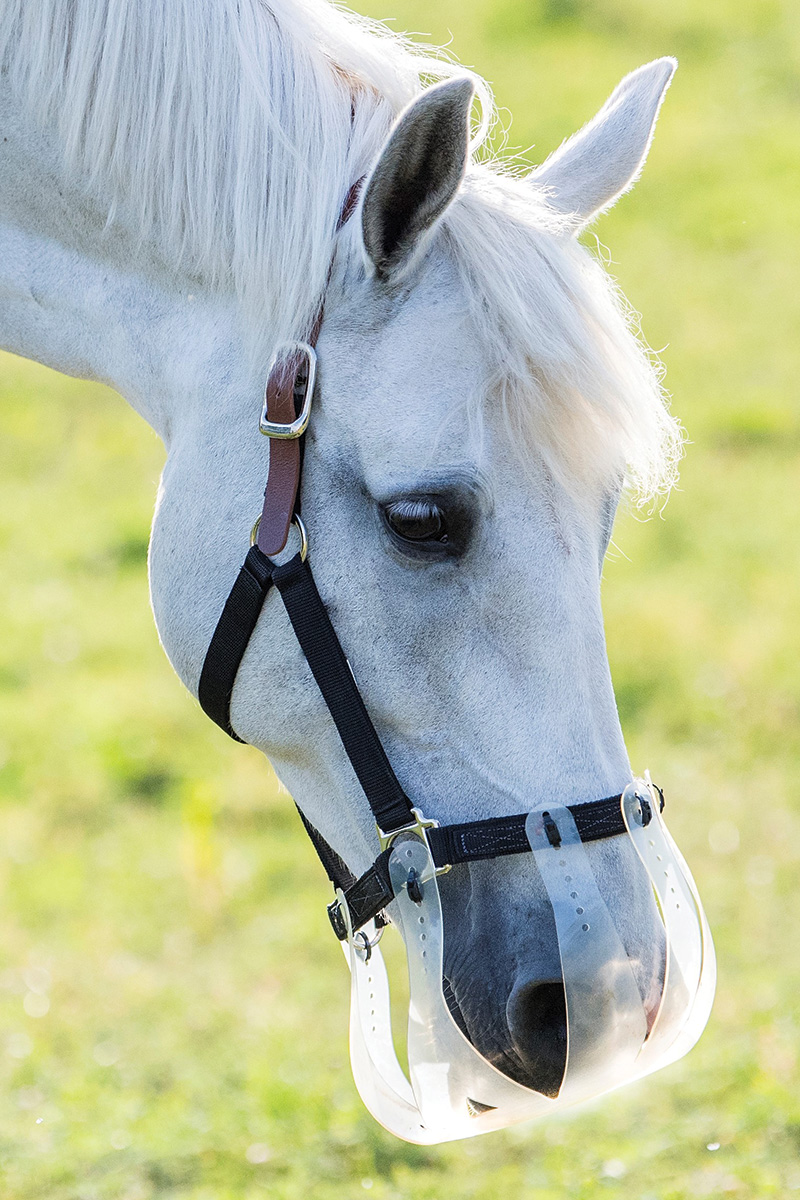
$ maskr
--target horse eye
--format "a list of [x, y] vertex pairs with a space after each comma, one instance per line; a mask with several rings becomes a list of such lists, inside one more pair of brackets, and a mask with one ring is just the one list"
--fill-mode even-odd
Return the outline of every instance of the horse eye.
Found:
[[391, 532], [398, 538], [406, 542], [417, 544], [430, 543], [446, 544], [448, 540], [447, 524], [444, 514], [438, 506], [430, 501], [416, 500], [403, 500], [394, 502], [384, 507], [384, 518]]

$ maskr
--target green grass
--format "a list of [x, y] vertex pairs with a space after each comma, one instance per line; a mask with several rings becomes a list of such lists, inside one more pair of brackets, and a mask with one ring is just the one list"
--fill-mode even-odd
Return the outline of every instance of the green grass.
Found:
[[508, 141], [540, 158], [594, 112], [623, 72], [656, 55], [675, 52], [681, 61], [643, 180], [597, 230], [654, 346], [663, 347], [676, 407], [692, 438], [680, 486], [661, 521], [620, 520], [604, 584], [610, 653], [626, 735], [635, 764], [652, 766], [668, 788], [671, 827], [694, 867], [717, 940], [720, 970], [718, 1000], [706, 1036], [688, 1059], [578, 1115], [453, 1146], [420, 1150], [391, 1139], [364, 1113], [350, 1079], [346, 1042], [347, 973], [324, 916], [327, 886], [288, 801], [259, 755], [218, 735], [177, 683], [158, 646], [148, 606], [144, 563], [150, 513], [163, 452], [154, 436], [115, 396], [7, 357], [0, 360], [0, 912], [0, 1195], [5, 1200], [353, 1200], [495, 1200], [677, 1200], [800, 1195], [800, 903], [797, 886], [800, 839], [800, 619], [797, 499], [800, 486], [800, 413], [797, 398], [800, 254], [797, 221], [800, 21], [789, 1], [591, 0], [395, 0], [371, 11], [432, 34], [495, 81], [500, 102], [515, 114]]

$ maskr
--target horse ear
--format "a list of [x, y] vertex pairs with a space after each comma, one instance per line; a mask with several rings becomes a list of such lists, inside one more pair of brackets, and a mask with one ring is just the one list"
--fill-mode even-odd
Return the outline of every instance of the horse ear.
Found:
[[450, 80], [429, 88], [405, 110], [392, 131], [366, 185], [362, 213], [362, 231], [366, 252], [380, 276], [389, 276], [405, 267], [418, 246], [423, 235], [442, 214], [453, 199], [465, 174], [469, 147], [469, 117], [474, 91], [473, 81], [466, 77]]
[[549, 204], [566, 216], [573, 232], [578, 232], [634, 185], [640, 174], [648, 153], [660, 107], [677, 65], [675, 58], [664, 57], [641, 67], [624, 78], [603, 107], [585, 127], [569, 139], [530, 175], [531, 182], [547, 191]]

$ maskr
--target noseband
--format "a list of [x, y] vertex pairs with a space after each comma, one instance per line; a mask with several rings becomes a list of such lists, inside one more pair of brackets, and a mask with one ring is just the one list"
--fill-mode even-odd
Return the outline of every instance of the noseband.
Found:
[[[206, 714], [235, 740], [242, 741], [231, 725], [230, 706], [237, 673], [271, 586], [278, 589], [301, 648], [335, 724], [343, 746], [375, 818], [381, 851], [369, 869], [358, 879], [301, 812], [301, 818], [338, 896], [327, 909], [335, 935], [342, 941], [373, 919], [379, 927], [386, 923], [385, 909], [397, 894], [388, 870], [392, 847], [400, 835], [414, 835], [427, 844], [438, 875], [455, 865], [531, 851], [526, 813], [443, 826], [428, 817], [410, 800], [397, 778], [371, 720], [343, 650], [315, 584], [308, 557], [308, 540], [299, 509], [304, 436], [310, 420], [316, 370], [316, 345], [324, 317], [322, 303], [306, 340], [282, 348], [273, 358], [268, 375], [259, 429], [270, 438], [269, 466], [262, 512], [252, 531], [251, 546], [223, 608], [208, 649], [199, 682], [199, 701]], [[627, 827], [621, 811], [621, 794], [568, 807], [581, 841], [585, 843], [626, 833]], [[272, 560], [285, 548], [292, 523], [300, 533], [301, 548], [290, 561], [280, 565]], [[547, 810], [541, 814], [547, 839], [552, 847], [561, 846], [562, 830]], [[337, 227], [340, 231], [356, 209], [361, 181], [346, 196]], [[653, 815], [645, 797], [640, 798], [640, 824], [648, 825]], [[405, 884], [412, 899], [420, 892], [419, 882], [409, 877]], [[663, 793], [657, 792], [663, 810]]]

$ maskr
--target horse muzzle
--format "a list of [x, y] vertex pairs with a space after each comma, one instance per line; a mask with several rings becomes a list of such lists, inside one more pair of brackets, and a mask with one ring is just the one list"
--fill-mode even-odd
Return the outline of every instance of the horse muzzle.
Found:
[[523, 1084], [487, 1060], [463, 1032], [444, 991], [445, 927], [435, 864], [425, 837], [408, 837], [393, 844], [388, 867], [394, 894], [393, 919], [404, 939], [409, 972], [408, 1078], [398, 1063], [392, 1038], [389, 982], [372, 923], [355, 934], [349, 922], [347, 905], [340, 906], [349, 926], [344, 948], [351, 970], [350, 1048], [354, 1077], [361, 1097], [373, 1116], [394, 1134], [414, 1143], [428, 1144], [464, 1138], [543, 1115], [600, 1095], [663, 1067], [684, 1055], [698, 1039], [709, 1017], [715, 984], [715, 958], [711, 936], [692, 876], [663, 822], [656, 788], [639, 779], [627, 787], [619, 801], [627, 835], [650, 883], [665, 944], [663, 985], [655, 1004], [645, 1002], [617, 924], [600, 890], [571, 810], [552, 804], [527, 816], [525, 831], [531, 854], [523, 856], [539, 872], [556, 931], [562, 979], [521, 988], [509, 1001], [509, 1026], [525, 1025], [532, 1036], [553, 1049], [551, 1069], [541, 1090]]

